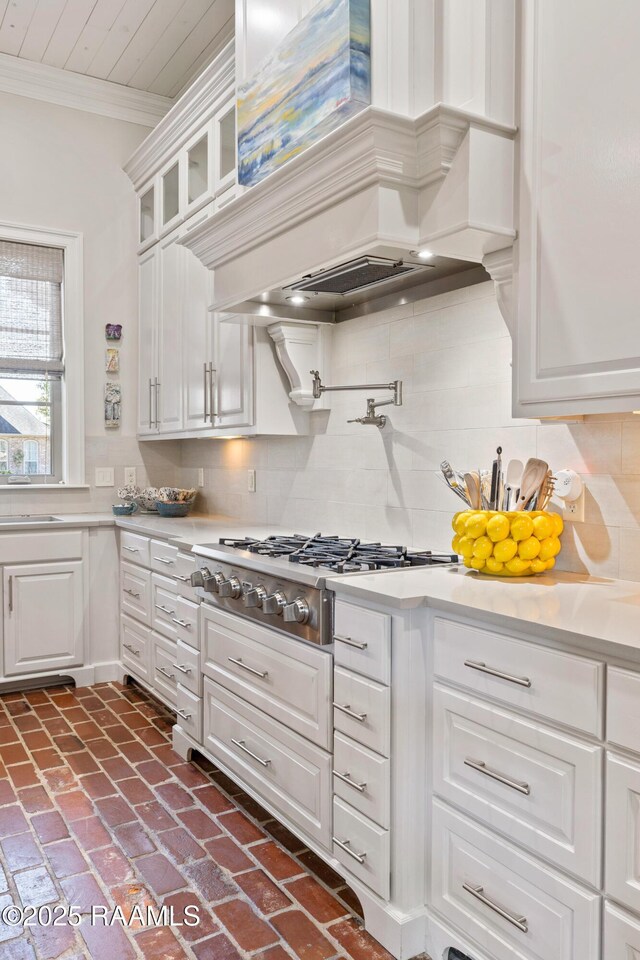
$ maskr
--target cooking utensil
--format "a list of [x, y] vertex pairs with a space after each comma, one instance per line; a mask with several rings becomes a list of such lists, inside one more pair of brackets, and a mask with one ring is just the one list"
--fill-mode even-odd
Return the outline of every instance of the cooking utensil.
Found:
[[469, 503], [472, 509], [480, 510], [482, 507], [482, 503], [480, 485], [480, 478], [476, 472], [465, 473], [464, 477]]
[[523, 471], [520, 492], [515, 508], [517, 512], [526, 509], [528, 505], [539, 492], [543, 483], [546, 479], [549, 468], [547, 462], [541, 460], [537, 458], [530, 458], [527, 462]]
[[468, 496], [461, 486], [453, 486], [441, 472], [435, 471], [435, 476], [459, 497], [468, 506], [470, 506]]
[[508, 511], [512, 509], [512, 503], [515, 505], [523, 471], [523, 463], [519, 460], [510, 460], [507, 466], [505, 477], [505, 488], [508, 492], [505, 504], [504, 509]]

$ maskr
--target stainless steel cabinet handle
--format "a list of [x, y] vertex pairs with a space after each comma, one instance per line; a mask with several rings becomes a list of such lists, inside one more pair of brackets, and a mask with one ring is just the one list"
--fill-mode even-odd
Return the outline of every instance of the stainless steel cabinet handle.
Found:
[[159, 404], [160, 382], [156, 376], [154, 385], [155, 387], [155, 426], [159, 427], [160, 423], [159, 412]]
[[486, 766], [484, 761], [475, 760], [471, 758], [465, 758], [464, 764], [488, 777], [501, 783], [525, 795], [530, 795], [530, 788], [528, 783], [514, 780]]
[[190, 720], [193, 715], [181, 709], [177, 709], [179, 710], [176, 710], [176, 714], [186, 721]]
[[155, 556], [152, 559], [159, 562], [169, 565], [173, 565], [175, 563], [175, 559], [169, 559], [161, 557]]
[[172, 617], [172, 622], [182, 627], [187, 629], [191, 629], [192, 624], [178, 618]]
[[208, 385], [208, 378], [209, 366], [206, 361], [203, 363], [204, 379], [203, 387], [204, 391], [204, 409], [203, 413], [204, 417], [204, 422], [207, 423], [209, 418], [209, 407], [208, 400], [210, 396]]
[[176, 611], [169, 608], [161, 604], [155, 604], [155, 608], [171, 616], [175, 615]]
[[210, 399], [211, 421], [212, 425], [214, 425], [214, 421], [218, 416], [218, 379], [217, 371], [210, 363]]
[[13, 576], [9, 576], [8, 581], [8, 609], [10, 613], [13, 611]]
[[471, 660], [465, 660], [464, 665], [470, 668], [524, 687], [530, 688], [532, 684], [530, 679], [526, 677], [520, 677], [508, 674], [495, 668], [489, 667], [485, 663]]
[[124, 545], [123, 545], [122, 549], [127, 551], [130, 552], [134, 552], [138, 553], [140, 552], [139, 548], [135, 548], [130, 546]]
[[184, 674], [189, 674], [192, 672], [192, 668], [185, 665], [177, 664], [176, 662], [176, 669], [183, 673]]
[[333, 640], [355, 648], [361, 650], [367, 649], [368, 645], [366, 642], [359, 642], [354, 640], [350, 637], [334, 634]]
[[123, 592], [124, 592], [136, 599], [140, 599], [140, 594], [128, 588], [123, 588]]
[[340, 704], [336, 702], [333, 702], [333, 707], [354, 719], [360, 722], [365, 722], [367, 715], [366, 713], [360, 714], [352, 710], [349, 704], [345, 705]]
[[175, 575], [175, 579], [182, 582], [186, 582], [190, 583], [190, 576], [183, 576]]
[[523, 932], [528, 932], [528, 922], [526, 917], [513, 915], [488, 898], [484, 893], [483, 887], [469, 884], [464, 882], [461, 887], [468, 893], [500, 916]]
[[157, 667], [158, 673], [159, 672], [168, 678], [174, 681], [175, 681], [175, 674], [171, 673], [165, 668], [161, 666]]
[[149, 426], [150, 430], [153, 427], [154, 423], [152, 415], [152, 397], [153, 387], [151, 378], [150, 377], [148, 382], [149, 388], [149, 394], [148, 398], [149, 410]]
[[228, 661], [231, 662], [254, 675], [260, 677], [258, 678], [264, 679], [268, 677], [268, 671], [262, 672], [246, 664], [239, 658], [227, 657]]
[[140, 651], [134, 648], [130, 645], [126, 643], [122, 645], [134, 655], [138, 657], [140, 656]]
[[231, 742], [263, 766], [266, 767], [271, 764], [271, 760], [268, 759], [266, 760], [259, 757], [246, 747], [244, 740], [237, 740], [232, 738]]
[[366, 857], [366, 852], [359, 854], [350, 849], [350, 843], [349, 839], [341, 840], [335, 837], [332, 837], [333, 842], [340, 848], [359, 863], [364, 864]]
[[334, 770], [332, 775], [361, 793], [365, 793], [366, 782], [358, 783], [351, 779], [349, 772], [342, 774]]

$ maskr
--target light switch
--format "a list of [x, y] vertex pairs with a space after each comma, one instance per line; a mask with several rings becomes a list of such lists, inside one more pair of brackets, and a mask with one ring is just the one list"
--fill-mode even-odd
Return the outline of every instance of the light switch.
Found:
[[114, 487], [114, 469], [110, 467], [95, 468], [95, 487]]

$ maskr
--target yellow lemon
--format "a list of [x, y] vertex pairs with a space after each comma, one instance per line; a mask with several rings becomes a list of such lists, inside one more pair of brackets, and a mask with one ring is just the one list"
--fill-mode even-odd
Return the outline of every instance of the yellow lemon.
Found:
[[498, 514], [490, 518], [487, 524], [486, 531], [487, 536], [494, 542], [504, 541], [509, 536], [510, 528], [509, 520], [506, 516]]
[[473, 550], [474, 557], [484, 560], [491, 556], [494, 547], [493, 543], [488, 536], [481, 536], [475, 540]]
[[513, 519], [511, 523], [511, 537], [516, 541], [520, 541], [525, 540], [532, 536], [534, 527], [532, 518], [527, 513], [521, 513]]
[[541, 573], [545, 570], [547, 566], [547, 562], [543, 561], [538, 558], [534, 558], [531, 563], [531, 570], [535, 573]]
[[466, 559], [472, 558], [473, 554], [474, 541], [471, 537], [463, 536], [459, 538], [458, 549], [459, 553]]
[[541, 560], [547, 561], [555, 557], [560, 552], [561, 546], [559, 539], [556, 537], [549, 537], [542, 541], [539, 556]]
[[488, 557], [486, 561], [486, 569], [492, 573], [497, 574], [504, 570], [504, 563], [501, 562], [495, 559], [495, 557]]
[[460, 537], [456, 535], [452, 540], [452, 547], [453, 551], [457, 554], [459, 553], [459, 543], [461, 538]]
[[496, 560], [505, 563], [515, 557], [518, 548], [517, 543], [511, 538], [498, 542], [494, 547], [494, 556]]
[[484, 535], [486, 531], [488, 519], [484, 513], [476, 512], [466, 521], [465, 528], [466, 537], [467, 536], [475, 539]]
[[466, 557], [463, 561], [463, 565], [468, 568], [471, 568], [471, 559], [467, 558]]
[[550, 559], [546, 561], [546, 569], [548, 570], [553, 569], [556, 563], [555, 558], [550, 558]]
[[564, 523], [562, 517], [558, 514], [549, 514], [554, 527], [554, 536], [559, 537], [563, 531], [564, 527]]
[[470, 564], [471, 568], [478, 570], [482, 570], [485, 566], [485, 559], [475, 557], [470, 560]]
[[550, 536], [554, 535], [554, 525], [552, 519], [547, 515], [541, 514], [533, 519], [534, 534], [539, 540], [543, 540]]
[[514, 557], [505, 564], [507, 570], [514, 575], [520, 575], [529, 570], [531, 565], [529, 561], [522, 560], [520, 557]]
[[458, 536], [463, 536], [465, 532], [465, 528], [466, 522], [473, 513], [470, 511], [457, 512], [454, 518], [453, 527]]
[[518, 548], [518, 554], [521, 559], [530, 561], [536, 558], [540, 552], [541, 546], [540, 542], [534, 535], [524, 540], [520, 541]]

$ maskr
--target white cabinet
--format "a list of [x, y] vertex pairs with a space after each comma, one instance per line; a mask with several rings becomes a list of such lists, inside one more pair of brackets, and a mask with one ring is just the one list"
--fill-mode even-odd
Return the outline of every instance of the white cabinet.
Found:
[[4, 566], [3, 573], [5, 602], [4, 617], [4, 671], [7, 676], [46, 671], [62, 672], [68, 667], [80, 665], [84, 657], [84, 611], [83, 560]]
[[138, 398], [137, 433], [141, 436], [157, 433], [156, 401], [157, 361], [157, 329], [159, 294], [158, 285], [158, 249], [156, 245], [141, 255], [138, 262], [139, 294], [138, 363]]
[[605, 889], [611, 896], [640, 913], [640, 764], [608, 752], [606, 776], [607, 783], [605, 829]]
[[214, 385], [214, 425], [225, 428], [249, 425], [253, 423], [253, 393], [254, 373], [253, 350], [253, 328], [247, 325], [224, 322], [224, 315], [214, 314], [215, 320]]
[[158, 350], [157, 363], [158, 377], [156, 383], [157, 425], [160, 432], [172, 432], [182, 427], [183, 414], [182, 375], [182, 333], [189, 302], [185, 271], [185, 262], [189, 252], [178, 244], [179, 231], [160, 241], [158, 254], [160, 291], [157, 319], [157, 338]]
[[640, 408], [640, 327], [636, 315], [640, 296], [640, 274], [637, 268], [637, 225], [640, 218], [640, 193], [635, 146], [640, 138], [640, 115], [637, 109], [637, 52], [640, 41], [640, 6], [636, 0], [618, 0], [614, 7], [599, 0], [527, 0], [523, 3], [521, 139], [514, 359], [515, 415], [528, 417], [629, 411]]

